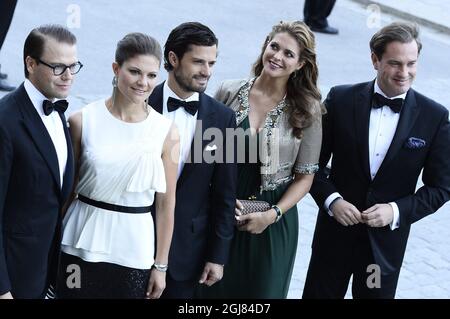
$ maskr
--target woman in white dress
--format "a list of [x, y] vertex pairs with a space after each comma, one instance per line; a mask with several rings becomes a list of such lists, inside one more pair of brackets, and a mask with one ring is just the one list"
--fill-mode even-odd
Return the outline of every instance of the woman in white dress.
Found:
[[[105, 100], [93, 102], [69, 118], [74, 153], [77, 160], [76, 183], [73, 197], [63, 221], [62, 253], [57, 292], [58, 298], [159, 298], [165, 287], [165, 274], [173, 229], [179, 136], [174, 124], [154, 110], [146, 102], [156, 84], [161, 60], [161, 48], [157, 41], [151, 37], [140, 33], [132, 33], [125, 36], [117, 45], [115, 60], [112, 66], [114, 73], [112, 96]], [[156, 232], [153, 219], [152, 214], [155, 218]]]

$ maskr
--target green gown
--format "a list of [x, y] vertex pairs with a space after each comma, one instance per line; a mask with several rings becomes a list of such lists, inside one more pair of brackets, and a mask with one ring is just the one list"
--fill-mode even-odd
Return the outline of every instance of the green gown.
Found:
[[[283, 215], [279, 222], [269, 226], [260, 234], [250, 234], [249, 232], [236, 230], [232, 244], [228, 263], [224, 266], [224, 275], [222, 280], [210, 287], [201, 284], [197, 290], [196, 298], [237, 298], [280, 299], [287, 297], [295, 259], [297, 246], [299, 225], [297, 209], [295, 205]], [[271, 205], [277, 204], [290, 184], [286, 184], [272, 191], [264, 191], [260, 193], [260, 163], [248, 163], [249, 153], [249, 137], [246, 137], [246, 163], [238, 164], [238, 176], [237, 199], [247, 199], [254, 194], [258, 200], [268, 201]], [[240, 126], [245, 130], [249, 128], [249, 122], [248, 117], [242, 121]]]

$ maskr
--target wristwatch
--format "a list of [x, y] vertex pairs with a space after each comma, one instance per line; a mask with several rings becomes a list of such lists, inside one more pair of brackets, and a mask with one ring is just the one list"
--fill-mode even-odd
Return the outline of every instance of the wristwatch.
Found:
[[275, 223], [276, 223], [280, 220], [283, 214], [281, 209], [276, 205], [272, 205], [271, 208], [275, 210], [277, 215], [276, 214]]

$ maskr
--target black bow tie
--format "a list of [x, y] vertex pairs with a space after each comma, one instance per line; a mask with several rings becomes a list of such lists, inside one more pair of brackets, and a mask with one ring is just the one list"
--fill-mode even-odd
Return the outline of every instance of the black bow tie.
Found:
[[192, 101], [188, 102], [169, 97], [167, 103], [168, 111], [171, 112], [176, 110], [180, 107], [184, 107], [186, 111], [192, 115], [195, 115], [198, 109], [198, 106], [199, 102], [197, 101]]
[[373, 101], [372, 106], [374, 108], [380, 108], [384, 106], [389, 106], [392, 110], [393, 112], [398, 113], [400, 112], [403, 105], [403, 101], [405, 101], [401, 98], [389, 99], [385, 97], [378, 93], [375, 93], [373, 97]]
[[65, 100], [59, 100], [55, 102], [54, 103], [49, 100], [44, 100], [43, 103], [43, 110], [45, 115], [47, 116], [49, 115], [55, 110], [58, 112], [63, 113], [67, 110], [68, 106], [68, 102]]

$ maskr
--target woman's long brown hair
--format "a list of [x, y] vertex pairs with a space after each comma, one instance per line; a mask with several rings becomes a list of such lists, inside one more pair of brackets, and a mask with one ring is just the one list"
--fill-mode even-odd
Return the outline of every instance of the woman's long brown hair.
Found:
[[307, 25], [300, 21], [286, 22], [282, 21], [273, 27], [271, 33], [267, 36], [262, 48], [261, 53], [257, 60], [253, 66], [253, 72], [255, 76], [259, 76], [263, 69], [263, 64], [262, 57], [267, 46], [276, 34], [283, 33], [287, 33], [293, 37], [299, 45], [300, 49], [300, 54], [299, 61], [303, 63], [303, 67], [290, 75], [287, 85], [286, 100], [288, 107], [289, 122], [293, 128], [294, 137], [301, 138], [303, 129], [310, 126], [316, 117], [321, 115], [320, 108], [321, 94], [317, 86], [318, 74], [318, 68], [316, 63], [315, 42], [314, 34], [310, 30]]

